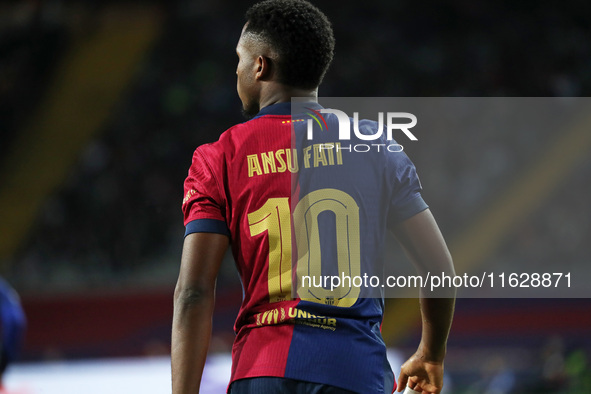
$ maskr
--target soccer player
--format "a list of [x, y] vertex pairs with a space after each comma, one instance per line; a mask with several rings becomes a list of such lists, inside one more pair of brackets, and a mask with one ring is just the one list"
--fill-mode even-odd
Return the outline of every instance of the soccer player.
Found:
[[[179, 277], [175, 291], [172, 342], [172, 385], [174, 394], [198, 392], [210, 339], [216, 277], [226, 249], [231, 245], [245, 295], [236, 322], [229, 393], [391, 393], [397, 386], [386, 356], [386, 348], [380, 332], [384, 306], [382, 297], [364, 297], [360, 290], [341, 286], [333, 292], [327, 291], [292, 293], [292, 285], [300, 286], [294, 270], [345, 258], [356, 272], [367, 271], [379, 256], [373, 251], [385, 247], [387, 229], [392, 231], [420, 272], [431, 266], [453, 274], [452, 260], [435, 221], [423, 199], [415, 168], [404, 153], [384, 152], [366, 157], [336, 150], [324, 151], [304, 138], [306, 122], [292, 121], [291, 97], [305, 98], [308, 111], [321, 111], [317, 100], [318, 88], [333, 57], [334, 41], [331, 25], [324, 14], [308, 2], [300, 0], [266, 0], [247, 10], [246, 22], [238, 42], [237, 90], [245, 113], [251, 119], [224, 132], [217, 142], [197, 147], [186, 181], [183, 209], [186, 230]], [[422, 298], [420, 303], [423, 321], [422, 338], [417, 352], [403, 365], [398, 381], [399, 392], [408, 386], [425, 394], [441, 392], [447, 338], [453, 313], [454, 299]], [[315, 133], [322, 143], [339, 145], [334, 129], [339, 124], [335, 115], [326, 114], [327, 133]], [[375, 133], [376, 122], [362, 121], [359, 127], [367, 133]]]
[[18, 354], [23, 341], [26, 324], [26, 319], [18, 296], [16, 292], [4, 279], [0, 278], [0, 393], [5, 393], [2, 383], [2, 377], [8, 365], [17, 359]]

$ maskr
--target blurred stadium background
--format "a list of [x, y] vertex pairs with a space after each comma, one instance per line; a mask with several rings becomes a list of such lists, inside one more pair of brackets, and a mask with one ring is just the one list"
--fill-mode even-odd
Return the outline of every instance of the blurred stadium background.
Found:
[[[182, 186], [195, 146], [215, 140], [223, 130], [242, 120], [235, 88], [236, 44], [249, 1], [85, 1], [4, 1], [0, 3], [0, 273], [20, 293], [29, 324], [20, 362], [10, 367], [5, 378], [8, 390], [21, 393], [168, 392], [172, 295], [178, 269], [183, 233], [181, 210]], [[591, 89], [591, 3], [584, 1], [424, 1], [322, 1], [314, 1], [333, 21], [337, 42], [336, 57], [319, 94], [326, 96], [589, 96]], [[507, 136], [494, 133], [464, 136], [434, 132], [409, 150], [425, 185], [425, 194], [457, 258], [501, 263], [508, 267], [526, 263], [540, 267], [587, 266], [591, 263], [591, 149], [588, 137], [569, 141], [578, 149], [556, 158], [550, 148], [561, 136], [530, 134]], [[459, 299], [446, 362], [450, 393], [591, 393], [591, 302], [587, 299], [553, 300]], [[241, 297], [241, 288], [229, 255], [220, 274], [210, 361], [203, 392], [223, 392], [227, 379], [228, 355], [233, 337], [232, 327]], [[383, 331], [395, 361], [410, 354], [418, 342], [420, 321], [416, 312], [417, 300], [389, 300]], [[558, 162], [570, 157], [560, 173], [531, 188], [511, 189], [511, 184], [528, 176], [528, 169], [550, 160]], [[491, 230], [484, 219], [491, 216], [511, 218]], [[527, 209], [509, 210], [500, 200], [515, 208], [527, 200]]]

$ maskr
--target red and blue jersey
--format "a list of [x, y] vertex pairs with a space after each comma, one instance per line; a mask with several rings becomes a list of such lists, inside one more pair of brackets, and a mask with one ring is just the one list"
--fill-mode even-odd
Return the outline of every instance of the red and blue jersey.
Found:
[[[325, 115], [326, 129], [314, 135], [314, 140], [307, 141], [306, 122], [291, 116], [291, 103], [279, 103], [262, 109], [256, 117], [225, 131], [217, 142], [196, 148], [184, 189], [183, 211], [186, 233], [207, 232], [221, 233], [230, 237], [233, 255], [243, 284], [244, 297], [235, 325], [236, 337], [233, 348], [232, 380], [263, 376], [283, 377], [332, 385], [360, 393], [391, 393], [395, 387], [394, 377], [386, 357], [386, 349], [380, 330], [384, 307], [383, 298], [365, 295], [363, 289], [342, 285], [334, 289], [301, 287], [302, 275], [337, 274], [357, 275], [369, 272], [379, 272], [388, 227], [427, 208], [420, 194], [421, 187], [413, 165], [404, 153], [383, 150], [369, 154], [356, 152], [338, 139], [336, 115]], [[376, 122], [360, 121], [360, 132], [375, 133]], [[318, 104], [310, 104], [307, 108], [319, 110]]]

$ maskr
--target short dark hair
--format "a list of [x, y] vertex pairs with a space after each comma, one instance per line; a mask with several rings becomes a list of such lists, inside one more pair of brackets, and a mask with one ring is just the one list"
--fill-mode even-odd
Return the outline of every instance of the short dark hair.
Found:
[[301, 88], [315, 88], [320, 84], [333, 58], [335, 42], [331, 24], [327, 17], [315, 6], [304, 0], [265, 0], [254, 5], [248, 10], [245, 16], [248, 23], [245, 31], [259, 35], [271, 45], [278, 52], [278, 80], [286, 85]]

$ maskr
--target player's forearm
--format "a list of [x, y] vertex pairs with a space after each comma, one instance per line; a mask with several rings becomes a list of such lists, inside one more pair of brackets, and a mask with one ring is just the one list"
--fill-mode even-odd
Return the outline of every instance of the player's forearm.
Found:
[[[455, 276], [455, 271], [452, 259], [443, 237], [429, 209], [428, 209], [399, 224], [392, 230], [420, 275], [424, 277], [429, 274], [444, 274], [448, 276]], [[453, 316], [455, 301], [455, 287], [446, 288], [438, 288], [432, 291], [425, 289], [421, 290], [422, 337], [418, 355], [428, 361], [441, 362], [445, 356], [447, 340]]]
[[418, 352], [424, 357], [423, 361], [442, 362], [445, 356], [448, 337], [453, 317], [455, 302], [455, 298], [433, 298], [421, 297], [421, 303], [422, 325], [422, 337]]
[[[422, 321], [422, 333], [421, 342], [419, 348], [426, 361], [442, 362], [446, 354], [447, 341], [453, 318], [455, 305], [456, 289], [453, 287], [446, 287], [433, 290], [422, 289], [420, 295], [420, 301]], [[455, 276], [455, 270], [449, 253], [445, 247], [445, 252], [440, 253], [434, 265], [440, 267], [443, 273], [449, 276]]]
[[173, 394], [198, 393], [211, 335], [212, 316], [214, 304], [214, 298], [213, 291], [207, 292], [202, 292], [188, 289], [182, 290], [175, 291], [174, 311], [172, 333], [172, 347], [171, 353]]

